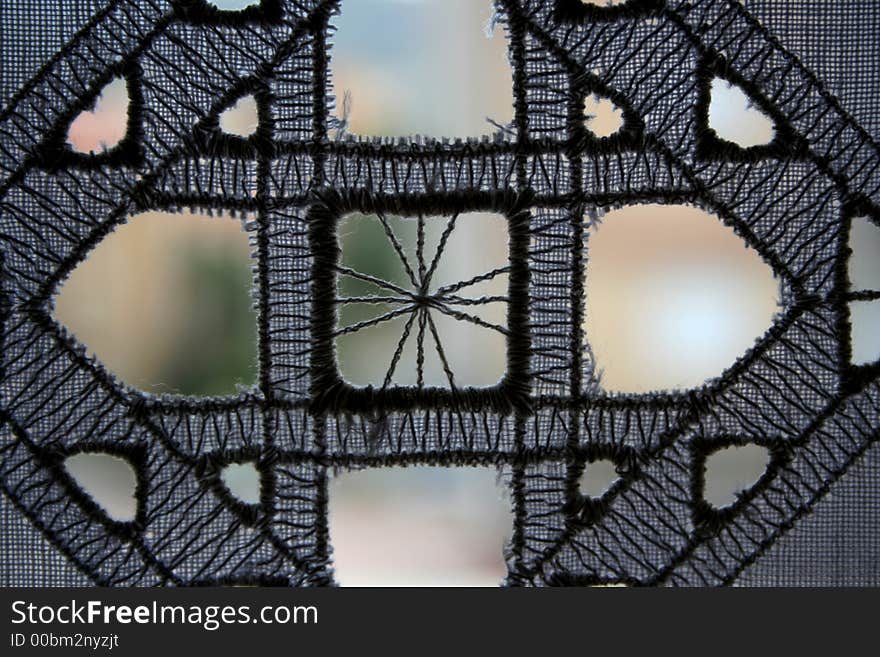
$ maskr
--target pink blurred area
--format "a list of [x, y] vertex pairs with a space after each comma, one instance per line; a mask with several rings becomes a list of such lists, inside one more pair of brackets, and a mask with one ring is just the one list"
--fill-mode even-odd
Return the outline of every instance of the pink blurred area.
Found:
[[95, 108], [80, 114], [72, 123], [68, 135], [68, 142], [75, 151], [86, 153], [99, 152], [111, 148], [124, 138], [127, 130], [128, 93], [124, 79], [116, 78], [106, 86], [97, 100]]
[[499, 472], [493, 469], [468, 467], [455, 469], [419, 466], [364, 470], [340, 473], [331, 480], [329, 517], [336, 579], [344, 586], [498, 586], [508, 571], [503, 556], [504, 545], [509, 540], [512, 524], [509, 494], [498, 482]]

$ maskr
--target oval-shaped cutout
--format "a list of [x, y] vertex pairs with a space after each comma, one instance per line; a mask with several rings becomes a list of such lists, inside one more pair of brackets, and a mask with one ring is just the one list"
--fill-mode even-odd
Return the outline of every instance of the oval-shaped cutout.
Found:
[[767, 448], [759, 445], [749, 444], [741, 446], [731, 446], [718, 449], [707, 456], [705, 463], [704, 486], [703, 495], [705, 502], [718, 509], [732, 505], [743, 492], [751, 488], [766, 471], [771, 459], [771, 454]]
[[623, 126], [624, 122], [622, 110], [615, 105], [611, 100], [595, 95], [590, 95], [585, 99], [584, 108], [585, 124], [588, 130], [598, 137], [602, 138], [611, 136], [620, 130]]
[[259, 122], [258, 105], [255, 97], [251, 94], [239, 98], [234, 105], [222, 112], [219, 117], [219, 125], [222, 132], [241, 137], [248, 137], [256, 132]]
[[771, 268], [728, 227], [713, 215], [690, 205], [632, 205], [609, 212], [590, 228], [588, 251], [584, 326], [595, 374], [604, 391], [631, 393], [694, 388], [719, 375], [760, 338], [772, 324], [779, 307], [780, 287]]
[[253, 462], [245, 462], [241, 463], [231, 463], [222, 468], [220, 476], [222, 482], [229, 492], [233, 496], [241, 502], [248, 505], [255, 505], [260, 503], [261, 495], [261, 475]]
[[743, 148], [769, 144], [775, 138], [775, 122], [755, 106], [741, 87], [719, 77], [714, 77], [711, 83], [708, 116], [709, 127], [713, 129], [719, 138], [734, 143]]
[[151, 212], [135, 216], [111, 233], [70, 275], [56, 297], [54, 314], [107, 368], [126, 383], [147, 392], [195, 395], [236, 394], [242, 386], [252, 385], [256, 377], [256, 316], [251, 290], [253, 282], [251, 247], [239, 220], [226, 217]]
[[858, 217], [853, 219], [849, 243], [852, 253], [849, 263], [849, 276], [852, 290], [856, 291], [871, 290], [880, 290], [880, 226], [873, 223], [866, 217]]
[[116, 146], [125, 138], [128, 128], [128, 115], [129, 95], [125, 78], [117, 77], [105, 86], [98, 97], [93, 108], [82, 112], [73, 120], [68, 129], [67, 142], [74, 151], [85, 154], [93, 154], [108, 150]]
[[593, 498], [600, 498], [607, 492], [620, 477], [613, 462], [608, 459], [600, 459], [585, 464], [584, 470], [579, 480], [579, 491], [583, 496]]
[[101, 452], [82, 452], [67, 457], [64, 462], [65, 469], [74, 482], [113, 520], [119, 522], [133, 522], [137, 514], [136, 490], [137, 486], [137, 474], [129, 462], [122, 458]]

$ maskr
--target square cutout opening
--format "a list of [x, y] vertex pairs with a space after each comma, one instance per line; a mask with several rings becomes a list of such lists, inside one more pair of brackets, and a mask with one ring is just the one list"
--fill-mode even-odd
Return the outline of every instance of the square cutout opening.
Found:
[[512, 520], [508, 489], [500, 482], [498, 470], [484, 467], [449, 468], [445, 467], [413, 466], [338, 472], [329, 482], [329, 529], [333, 550], [334, 577], [341, 586], [498, 586], [508, 574], [503, 548], [510, 542]]
[[324, 399], [341, 392], [348, 410], [357, 410], [382, 395], [385, 403], [399, 402], [409, 407], [453, 403], [464, 393], [480, 407], [493, 401], [512, 404], [510, 379], [519, 381], [524, 374], [516, 353], [527, 351], [525, 280], [528, 275], [525, 260], [527, 216], [505, 200], [486, 196], [467, 206], [448, 198], [433, 203], [432, 214], [419, 214], [417, 201], [395, 199], [393, 207], [382, 200], [340, 196], [329, 205], [312, 208], [310, 221], [314, 252], [327, 255], [315, 260], [313, 330], [318, 343], [312, 354], [314, 393]]
[[513, 120], [513, 76], [508, 57], [508, 39], [493, 0], [420, 0], [416, 3], [396, 0], [360, 0], [342, 3], [339, 14], [330, 18], [333, 31], [329, 44], [331, 93], [335, 99], [334, 113], [339, 137], [346, 133], [374, 137], [401, 137], [419, 134], [437, 138], [456, 135], [479, 137], [502, 133]]

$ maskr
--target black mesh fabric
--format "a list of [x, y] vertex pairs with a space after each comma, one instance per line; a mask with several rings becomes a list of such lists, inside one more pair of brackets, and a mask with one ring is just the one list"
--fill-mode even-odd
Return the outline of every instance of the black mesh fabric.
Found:
[[[420, 463], [499, 466], [507, 472], [515, 521], [507, 554], [509, 585], [625, 583], [636, 585], [878, 584], [880, 368], [851, 363], [849, 304], [856, 299], [880, 304], [877, 290], [852, 290], [847, 276], [849, 223], [862, 215], [880, 225], [880, 146], [877, 142], [876, 3], [736, 2], [732, 0], [634, 0], [607, 8], [571, 1], [497, 0], [514, 72], [514, 126], [484, 140], [386, 140], [331, 136], [330, 20], [338, 0], [265, 0], [243, 12], [219, 12], [201, 0], [114, 0], [72, 3], [11, 0], [2, 4], [3, 111], [0, 115], [0, 242], [2, 249], [2, 584], [32, 585], [97, 583], [116, 586], [248, 582], [315, 586], [334, 582], [327, 526], [327, 481], [329, 468]], [[255, 214], [248, 228], [256, 252], [260, 377], [255, 388], [238, 396], [204, 400], [144, 394], [117, 381], [50, 313], [57, 286], [111, 230], [137, 211], [191, 207]], [[647, 202], [697, 204], [716, 215], [758, 253], [783, 282], [785, 309], [764, 337], [718, 378], [695, 390], [659, 395], [603, 394], [582, 330], [588, 227], [608, 208]], [[505, 214], [510, 234], [507, 312], [507, 375], [490, 388], [401, 386], [352, 387], [340, 377], [334, 353], [338, 219], [349, 211], [456, 217], [474, 209]], [[60, 460], [79, 451], [104, 451], [126, 458], [138, 472], [138, 511], [134, 522], [114, 522], [64, 475]], [[118, 148], [95, 157], [75, 156], [62, 142], [68, 124], [115, 75], [126, 76], [131, 102], [128, 135]], [[709, 82], [717, 74], [741, 86], [776, 123], [778, 136], [770, 146], [744, 149], [720, 140], [706, 123]], [[708, 454], [728, 444], [759, 444], [773, 454], [766, 473], [730, 507], [714, 510], [702, 500], [702, 467]], [[217, 467], [242, 458], [257, 462], [263, 483], [261, 503], [244, 509], [217, 485]], [[245, 92], [257, 97], [261, 125], [249, 140], [228, 140], [217, 131], [217, 114]], [[598, 140], [584, 130], [583, 98], [592, 92], [609, 97], [624, 111], [625, 127], [613, 138]], [[576, 483], [586, 463], [601, 457], [615, 461], [621, 479], [599, 500], [584, 501]], [[411, 318], [449, 299], [412, 294]]]
[[878, 86], [878, 72], [873, 64], [880, 55], [880, 43], [868, 36], [878, 28], [876, 13], [863, 3], [819, 2], [808, 3], [789, 0], [746, 0], [745, 7], [783, 43], [785, 47], [813, 72], [863, 128], [876, 137], [880, 129]]

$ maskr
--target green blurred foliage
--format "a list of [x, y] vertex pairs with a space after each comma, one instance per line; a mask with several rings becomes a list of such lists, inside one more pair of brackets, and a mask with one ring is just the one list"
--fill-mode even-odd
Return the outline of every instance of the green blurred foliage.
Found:
[[[342, 265], [353, 270], [396, 285], [406, 290], [412, 290], [413, 286], [400, 259], [386, 233], [383, 224], [376, 215], [365, 215], [355, 213], [340, 220], [338, 231]], [[366, 362], [371, 348], [392, 332], [399, 336], [406, 316], [350, 334], [342, 335], [336, 340], [337, 354], [340, 370], [349, 381], [360, 381], [366, 374]], [[378, 317], [401, 306], [397, 303], [349, 303], [339, 305], [337, 325], [341, 328]], [[384, 217], [385, 222], [394, 234], [414, 271], [418, 270], [415, 248], [417, 232], [417, 220], [390, 215]], [[337, 298], [373, 296], [400, 296], [400, 294], [375, 284], [345, 275], [339, 275]]]
[[257, 322], [252, 293], [253, 277], [249, 262], [231, 256], [227, 251], [193, 245], [181, 257], [182, 269], [179, 283], [189, 292], [193, 305], [168, 357], [161, 365], [159, 379], [165, 387], [178, 393], [189, 395], [217, 395], [235, 393], [237, 385], [248, 386], [255, 384], [257, 368]]
[[[380, 220], [374, 215], [353, 214], [344, 218], [340, 223], [338, 231], [341, 250], [341, 264], [360, 273], [392, 283], [408, 290], [413, 289], [404, 267], [387, 236]], [[357, 303], [342, 305], [339, 310], [339, 326], [344, 327], [385, 313], [398, 306], [389, 304], [372, 304]], [[338, 278], [338, 298], [372, 296], [400, 296], [394, 292], [366, 281], [343, 275]], [[410, 246], [415, 243], [416, 224], [414, 220], [388, 215], [385, 220], [403, 247], [413, 269], [417, 270], [414, 252], [410, 253]]]

